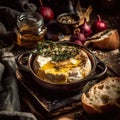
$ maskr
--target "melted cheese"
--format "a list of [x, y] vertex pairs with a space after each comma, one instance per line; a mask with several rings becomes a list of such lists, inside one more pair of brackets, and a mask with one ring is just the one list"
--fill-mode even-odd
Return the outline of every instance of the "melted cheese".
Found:
[[81, 52], [81, 56], [80, 54], [79, 58], [71, 58], [67, 60], [58, 62], [52, 61], [52, 58], [50, 57], [45, 57], [38, 55], [36, 57], [33, 63], [33, 69], [38, 76], [43, 79], [49, 82], [57, 83], [62, 84], [60, 83], [65, 84], [75, 82], [79, 80], [84, 78], [85, 77], [90, 73], [92, 66], [91, 67], [91, 62], [88, 57], [86, 53], [85, 52]]
[[53, 59], [50, 57], [44, 57], [39, 55], [37, 58], [37, 62], [39, 63], [40, 67], [44, 66], [46, 64]]
[[56, 64], [56, 63], [50, 61], [42, 65], [44, 66], [41, 66], [41, 70], [44, 71], [45, 71], [46, 75], [48, 73], [57, 75], [55, 74], [66, 74], [67, 76], [68, 71], [69, 71], [74, 67], [78, 66], [80, 64], [80, 60], [77, 60], [72, 58], [72, 59], [69, 60], [68, 63], [64, 64], [64, 61], [63, 63], [62, 61], [63, 65], [58, 64], [60, 63]]

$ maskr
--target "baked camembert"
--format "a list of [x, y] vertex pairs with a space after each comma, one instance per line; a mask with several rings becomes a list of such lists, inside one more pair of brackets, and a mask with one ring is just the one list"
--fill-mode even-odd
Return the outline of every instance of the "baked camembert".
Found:
[[67, 44], [51, 43], [40, 43], [38, 51], [39, 51], [35, 58], [33, 62], [33, 69], [37, 76], [43, 80], [47, 81], [48, 82], [56, 84], [67, 84], [79, 81], [79, 80], [84, 78], [90, 73], [92, 65], [91, 66], [91, 62], [87, 54], [83, 50], [78, 48], [79, 47], [73, 46], [68, 46]]

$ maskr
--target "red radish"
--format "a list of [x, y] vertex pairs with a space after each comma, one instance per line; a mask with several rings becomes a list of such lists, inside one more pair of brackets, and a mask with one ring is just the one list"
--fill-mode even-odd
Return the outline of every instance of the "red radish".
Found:
[[95, 34], [96, 33], [101, 32], [101, 31], [106, 30], [107, 26], [105, 22], [102, 20], [101, 19], [100, 15], [97, 15], [97, 20], [93, 23], [92, 28]]
[[82, 33], [87, 37], [89, 37], [92, 33], [91, 26], [87, 24], [86, 19], [85, 17], [84, 22], [80, 27], [80, 32]]
[[44, 19], [47, 21], [53, 20], [54, 16], [54, 12], [53, 11], [50, 7], [46, 6], [43, 6], [42, 0], [40, 0], [41, 8], [40, 6], [39, 10]]

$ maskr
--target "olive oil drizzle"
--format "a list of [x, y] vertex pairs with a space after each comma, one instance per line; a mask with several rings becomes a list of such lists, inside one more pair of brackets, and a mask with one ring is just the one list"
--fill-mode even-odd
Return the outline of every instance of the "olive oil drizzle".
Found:
[[80, 53], [80, 49], [77, 47], [73, 45], [70, 46], [66, 44], [57, 43], [49, 41], [45, 42], [39, 42], [38, 45], [37, 50], [38, 54], [39, 54], [45, 57], [52, 57], [52, 61], [56, 61], [57, 62], [67, 60], [67, 59], [75, 57], [76, 55]]

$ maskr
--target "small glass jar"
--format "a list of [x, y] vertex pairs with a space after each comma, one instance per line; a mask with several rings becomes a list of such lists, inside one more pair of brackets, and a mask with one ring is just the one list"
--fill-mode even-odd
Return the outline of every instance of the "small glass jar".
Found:
[[16, 43], [20, 46], [28, 48], [35, 48], [37, 44], [39, 41], [42, 42], [44, 41], [44, 38], [47, 30], [47, 26], [46, 28], [44, 24], [43, 18], [39, 13], [35, 12], [34, 13], [32, 12], [23, 12], [25, 13], [21, 13], [20, 16], [17, 17], [17, 25], [15, 29], [15, 32], [17, 36], [17, 41]]

